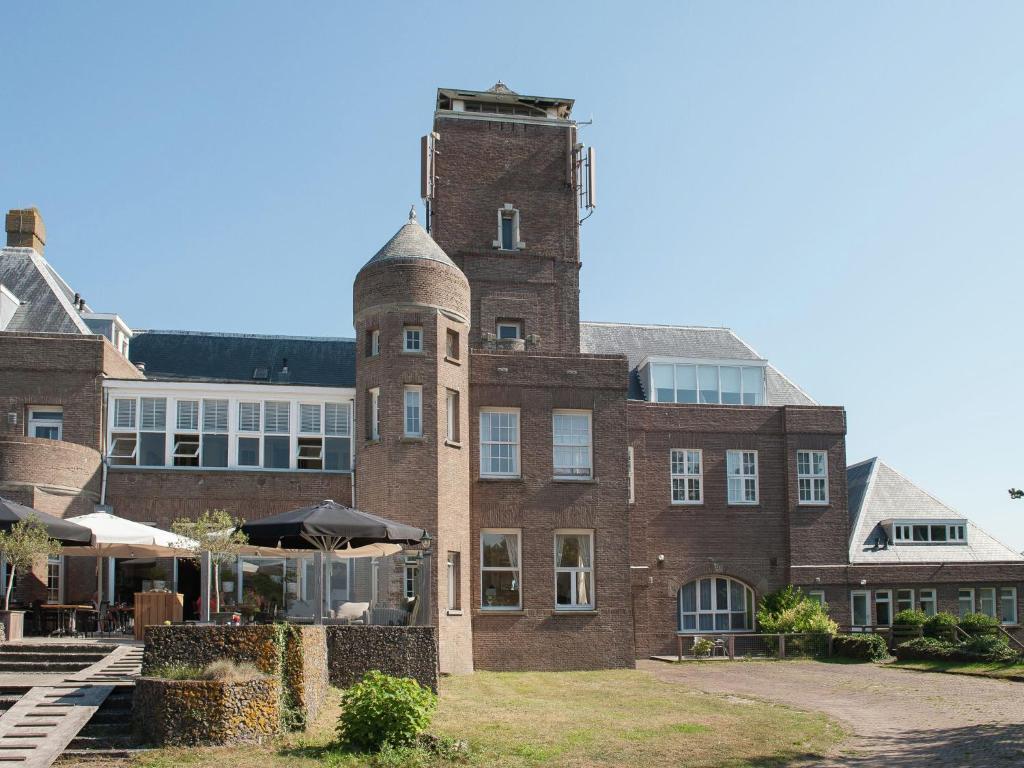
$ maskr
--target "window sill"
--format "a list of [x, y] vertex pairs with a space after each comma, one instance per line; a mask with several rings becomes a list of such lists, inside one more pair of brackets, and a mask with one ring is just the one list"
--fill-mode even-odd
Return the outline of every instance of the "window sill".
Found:
[[425, 436], [411, 436], [403, 435], [399, 440], [400, 443], [407, 443], [420, 444], [428, 442]]
[[526, 616], [526, 611], [520, 608], [498, 609], [500, 608], [479, 608], [476, 612], [478, 616]]
[[464, 612], [460, 609], [449, 609], [445, 611], [447, 616], [463, 616]]
[[674, 501], [669, 503], [671, 507], [700, 507], [704, 506], [704, 501], [694, 502], [676, 502]]
[[460, 359], [451, 357], [445, 354], [444, 360], [449, 363], [459, 366], [462, 364]]
[[381, 438], [377, 437], [379, 438], [374, 438], [365, 440], [364, 446], [371, 446], [380, 444], [382, 442]]
[[727, 508], [738, 509], [755, 509], [760, 507], [760, 502], [751, 502], [749, 503], [727, 503]]
[[460, 449], [464, 446], [461, 442], [449, 440], [447, 439], [443, 442], [446, 446], [458, 449]]
[[478, 482], [518, 482], [520, 483], [525, 482], [521, 476], [479, 476], [477, 479]]
[[423, 350], [402, 350], [401, 354], [405, 355], [418, 356], [425, 356], [426, 352]]
[[551, 614], [553, 616], [563, 617], [582, 616], [594, 616], [599, 615], [599, 611], [596, 609], [580, 609], [576, 610], [570, 609], [554, 609]]
[[827, 501], [823, 502], [798, 502], [797, 507], [815, 508], [822, 508], [831, 506], [830, 502]]
[[582, 484], [597, 484], [598, 480], [595, 478], [572, 478], [552, 477], [552, 483]]

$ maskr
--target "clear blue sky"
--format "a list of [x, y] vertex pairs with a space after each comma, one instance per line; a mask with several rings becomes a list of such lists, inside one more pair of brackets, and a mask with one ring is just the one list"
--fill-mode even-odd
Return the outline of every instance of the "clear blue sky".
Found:
[[595, 118], [582, 135], [599, 150], [599, 208], [583, 231], [582, 314], [590, 320], [729, 325], [821, 402], [848, 408], [850, 462], [876, 454], [1010, 544], [1024, 550], [1024, 502], [1009, 502], [1006, 488], [1024, 485], [1022, 306], [1024, 223], [1024, 5], [1017, 3], [548, 3], [18, 3], [5, 6], [0, 141], [0, 208], [39, 205], [48, 227], [47, 256], [96, 310], [119, 312], [133, 327], [351, 336], [351, 281], [356, 270], [401, 224], [418, 194], [417, 138], [429, 129], [436, 86], [486, 88], [499, 79], [523, 93], [574, 97], [577, 119]]

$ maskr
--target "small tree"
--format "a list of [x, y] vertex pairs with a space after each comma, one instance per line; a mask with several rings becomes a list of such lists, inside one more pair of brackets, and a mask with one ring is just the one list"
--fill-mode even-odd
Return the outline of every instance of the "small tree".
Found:
[[825, 608], [821, 603], [810, 598], [798, 588], [791, 585], [763, 597], [757, 613], [759, 627], [763, 632], [784, 634], [799, 633], [817, 633], [833, 635], [838, 632], [838, 624], [829, 617]]
[[192, 551], [192, 558], [200, 567], [203, 552], [210, 552], [215, 587], [215, 611], [220, 612], [219, 568], [221, 564], [233, 561], [248, 542], [247, 536], [239, 530], [244, 521], [233, 517], [225, 510], [221, 509], [205, 510], [196, 520], [181, 518], [172, 523], [172, 531], [188, 540], [179, 542], [180, 548]]
[[43, 557], [56, 556], [61, 550], [60, 542], [49, 536], [45, 527], [36, 515], [30, 515], [12, 526], [9, 531], [0, 531], [0, 554], [6, 561], [10, 571], [7, 582], [4, 586], [4, 610], [8, 611], [15, 574], [22, 575], [30, 570], [34, 562]]

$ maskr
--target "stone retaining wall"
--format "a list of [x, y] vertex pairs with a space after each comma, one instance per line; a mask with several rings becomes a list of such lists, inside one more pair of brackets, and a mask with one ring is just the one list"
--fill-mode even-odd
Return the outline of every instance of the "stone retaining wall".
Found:
[[279, 680], [269, 677], [245, 682], [228, 682], [212, 680], [172, 680], [144, 677], [137, 680], [133, 700], [133, 720], [136, 733], [147, 743], [158, 745], [194, 746], [207, 745], [259, 744], [272, 739], [280, 731]]
[[326, 627], [327, 635], [326, 641], [330, 683], [336, 687], [345, 688], [359, 681], [366, 672], [376, 669], [391, 676], [410, 677], [436, 693], [438, 684], [438, 645], [436, 628], [420, 626], [395, 626], [333, 625]]

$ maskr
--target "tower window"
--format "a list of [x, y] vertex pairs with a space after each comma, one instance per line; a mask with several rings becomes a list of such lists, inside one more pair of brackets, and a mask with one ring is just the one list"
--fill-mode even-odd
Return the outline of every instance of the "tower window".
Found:
[[422, 327], [416, 326], [404, 326], [404, 341], [403, 350], [406, 352], [419, 352], [423, 351], [423, 342], [422, 337], [423, 331]]
[[496, 334], [498, 339], [519, 339], [523, 338], [523, 326], [521, 321], [515, 321], [503, 320], [496, 323]]
[[512, 203], [506, 203], [503, 208], [498, 211], [498, 220], [497, 239], [493, 242], [493, 246], [502, 250], [518, 250], [524, 248], [526, 244], [521, 241], [520, 220], [519, 210], [512, 207]]

